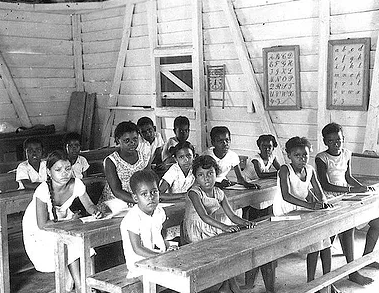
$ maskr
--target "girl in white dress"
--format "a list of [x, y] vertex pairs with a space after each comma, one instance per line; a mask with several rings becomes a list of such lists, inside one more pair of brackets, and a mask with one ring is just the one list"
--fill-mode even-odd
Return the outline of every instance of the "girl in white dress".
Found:
[[[52, 226], [55, 222], [60, 221], [74, 219], [76, 216], [69, 208], [75, 198], [79, 198], [88, 213], [93, 215], [97, 218], [103, 217], [87, 194], [85, 186], [81, 180], [77, 178], [72, 178], [72, 171], [71, 164], [66, 154], [61, 151], [55, 151], [50, 153], [47, 159], [47, 172], [48, 178], [46, 182], [42, 182], [36, 189], [31, 202], [26, 209], [23, 219], [23, 234], [25, 249], [28, 256], [37, 270], [43, 272], [55, 272], [54, 252], [56, 244], [56, 237], [54, 233], [44, 230], [45, 227]], [[79, 269], [80, 243], [73, 242], [68, 245], [68, 267], [74, 281], [76, 291], [80, 293], [80, 273]]]
[[[330, 207], [331, 205], [327, 203], [326, 197], [317, 178], [316, 172], [312, 166], [308, 164], [311, 147], [309, 140], [303, 137], [293, 137], [286, 142], [286, 150], [290, 163], [282, 165], [279, 171], [278, 183], [281, 192], [277, 194], [273, 204], [273, 212], [275, 216], [283, 215], [295, 210], [318, 210]], [[325, 274], [331, 271], [331, 247], [330, 239], [327, 238], [306, 248], [307, 254], [307, 282], [314, 280], [319, 252], [322, 263], [323, 273]], [[339, 292], [332, 284], [331, 289], [331, 293]]]

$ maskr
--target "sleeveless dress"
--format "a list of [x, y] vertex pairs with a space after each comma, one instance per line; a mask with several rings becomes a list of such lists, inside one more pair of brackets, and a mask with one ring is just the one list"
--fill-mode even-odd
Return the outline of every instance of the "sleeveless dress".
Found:
[[[247, 160], [245, 169], [242, 171], [242, 175], [244, 179], [248, 182], [257, 179], [259, 179], [257, 174], [256, 173], [254, 165], [252, 162], [253, 160], [257, 160], [260, 170], [263, 173], [269, 172], [273, 171], [272, 166], [273, 163], [275, 158], [273, 155], [268, 158], [268, 161], [266, 165], [265, 163], [259, 154], [257, 154], [253, 156], [248, 158]], [[275, 167], [274, 170], [276, 170]]]
[[[56, 235], [53, 233], [39, 228], [37, 224], [36, 207], [36, 198], [47, 204], [48, 214], [50, 220], [53, 220], [52, 207], [50, 198], [50, 194], [47, 183], [43, 181], [36, 189], [31, 202], [25, 211], [22, 222], [23, 232], [23, 237], [25, 249], [28, 256], [37, 271], [44, 272], [55, 272], [55, 257]], [[73, 219], [72, 218], [74, 214], [69, 208], [74, 200], [74, 199], [82, 196], [86, 190], [85, 186], [81, 180], [76, 178], [74, 184], [73, 194], [69, 199], [60, 206], [55, 206], [59, 222], [60, 221]], [[73, 241], [68, 244], [68, 265], [80, 257], [80, 242]], [[92, 255], [94, 252], [92, 249], [91, 251]]]
[[[196, 211], [189, 197], [186, 196], [185, 210], [184, 223], [184, 237], [186, 241], [190, 243], [199, 241], [216, 235], [222, 233], [222, 230], [210, 225], [209, 225], [202, 220]], [[219, 187], [214, 187], [213, 192], [213, 197], [209, 197], [200, 187], [200, 186], [196, 184], [188, 191], [193, 191], [199, 196], [201, 201], [203, 204], [208, 215], [221, 222], [225, 223], [227, 218], [223, 211], [221, 207], [221, 203], [225, 196], [223, 191]]]
[[[326, 166], [326, 175], [329, 182], [334, 185], [343, 186], [347, 187], [348, 184], [345, 178], [345, 174], [348, 168], [348, 163], [351, 159], [351, 151], [346, 149], [342, 149], [340, 155], [336, 156], [331, 155], [326, 151], [317, 154], [316, 157], [320, 159]], [[325, 191], [327, 198], [332, 198], [346, 192], [341, 192]]]
[[[131, 193], [132, 191], [129, 182], [131, 177], [136, 171], [143, 170], [148, 164], [150, 158], [148, 154], [137, 149], [138, 159], [136, 163], [130, 164], [121, 158], [118, 152], [116, 151], [111, 154], [104, 159], [104, 164], [105, 166], [105, 161], [108, 157], [115, 165], [117, 174], [121, 182], [122, 188], [124, 190]], [[107, 181], [106, 183], [101, 196], [98, 202], [98, 206], [103, 212], [106, 208], [105, 209], [104, 205], [108, 201], [112, 201], [112, 206], [116, 207], [120, 210], [127, 209], [133, 206], [135, 204], [125, 202], [115, 197]], [[112, 210], [113, 213], [118, 211]]]
[[[290, 194], [300, 200], [307, 202], [307, 198], [312, 187], [311, 182], [312, 175], [315, 169], [309, 164], [305, 165], [306, 172], [306, 176], [305, 181], [302, 181], [296, 174], [291, 164], [284, 164], [288, 167], [289, 173], [289, 190]], [[273, 212], [275, 216], [279, 216], [284, 215], [292, 211], [299, 210], [310, 210], [303, 207], [291, 204], [283, 199], [280, 189], [280, 178], [278, 177], [278, 181], [279, 190], [277, 194], [274, 199], [273, 208]], [[303, 250], [305, 253], [309, 253], [317, 251], [322, 250], [331, 246], [330, 237], [307, 247]]]

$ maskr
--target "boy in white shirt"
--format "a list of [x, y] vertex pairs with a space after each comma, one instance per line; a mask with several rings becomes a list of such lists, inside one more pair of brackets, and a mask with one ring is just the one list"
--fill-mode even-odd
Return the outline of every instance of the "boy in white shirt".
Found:
[[127, 278], [142, 277], [139, 271], [135, 264], [135, 262], [158, 254], [167, 250], [169, 246], [168, 242], [163, 239], [162, 233], [162, 225], [166, 218], [166, 214], [162, 207], [158, 206], [159, 200], [158, 177], [153, 171], [146, 169], [133, 173], [130, 179], [130, 186], [132, 190], [132, 195], [134, 200], [137, 204], [132, 207], [122, 221], [120, 227], [125, 258], [128, 271]]
[[87, 176], [87, 171], [90, 165], [88, 163], [87, 159], [79, 154], [81, 149], [81, 137], [78, 133], [72, 132], [67, 134], [66, 135], [64, 139], [64, 150], [67, 154], [70, 162], [71, 162], [72, 166], [73, 176], [76, 178], [82, 179], [82, 178]]
[[34, 189], [42, 182], [47, 180], [46, 165], [46, 161], [42, 159], [43, 148], [41, 140], [37, 138], [29, 138], [25, 140], [23, 145], [26, 157], [27, 160], [19, 164], [16, 171], [16, 180], [19, 184], [19, 189]]

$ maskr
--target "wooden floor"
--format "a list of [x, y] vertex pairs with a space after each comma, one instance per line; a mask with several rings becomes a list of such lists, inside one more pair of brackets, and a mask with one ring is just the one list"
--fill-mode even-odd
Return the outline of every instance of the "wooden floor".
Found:
[[[47, 293], [54, 292], [54, 273], [41, 273], [36, 271], [28, 260], [23, 248], [21, 234], [13, 235], [10, 239], [11, 284], [11, 293]], [[306, 264], [305, 255], [299, 254], [292, 254], [278, 261], [276, 287], [278, 292], [291, 292], [300, 284], [306, 281]], [[379, 270], [369, 269], [362, 269], [361, 273], [374, 279], [375, 280], [373, 284], [363, 287], [349, 281], [345, 278], [336, 283], [337, 287], [345, 293], [379, 293]], [[104, 247], [98, 250], [96, 265], [98, 269], [110, 267], [113, 262], [119, 263], [123, 260], [118, 255], [121, 250], [121, 246], [110, 247]], [[340, 246], [337, 241], [333, 248], [333, 259], [332, 263], [334, 268], [341, 266], [345, 263], [345, 259], [342, 254]], [[362, 254], [364, 243], [365, 231], [356, 230], [356, 254], [357, 256]], [[263, 282], [259, 274], [255, 288], [244, 290], [244, 292], [259, 293], [265, 292]], [[319, 261], [317, 274], [321, 275], [321, 264]], [[237, 280], [243, 281], [242, 277]]]

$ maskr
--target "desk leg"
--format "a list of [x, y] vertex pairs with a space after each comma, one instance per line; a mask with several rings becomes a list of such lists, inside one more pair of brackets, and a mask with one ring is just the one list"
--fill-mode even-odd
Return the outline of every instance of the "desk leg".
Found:
[[81, 285], [82, 293], [91, 293], [91, 290], [86, 281], [87, 277], [91, 275], [92, 274], [91, 269], [90, 245], [90, 243], [89, 239], [80, 239], [82, 240], [80, 260], [81, 283]]
[[8, 238], [8, 234], [7, 227], [8, 229], [7, 220], [6, 205], [2, 205], [4, 206], [0, 206], [0, 246], [0, 279], [0, 293], [10, 293], [10, 286], [9, 265], [9, 261]]
[[143, 293], [157, 293], [156, 287], [158, 286], [154, 283], [150, 282], [151, 281], [147, 278], [149, 277], [143, 276]]
[[67, 247], [65, 243], [60, 239], [58, 238], [56, 243], [55, 260], [55, 272], [56, 292], [59, 293], [65, 293], [66, 291], [66, 269], [68, 265], [67, 262]]

